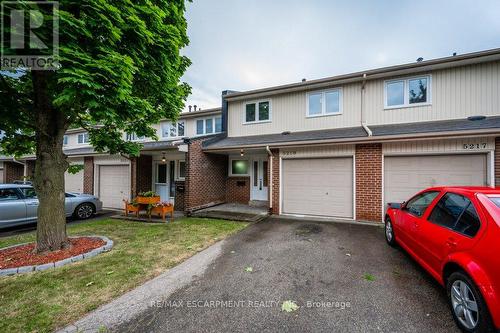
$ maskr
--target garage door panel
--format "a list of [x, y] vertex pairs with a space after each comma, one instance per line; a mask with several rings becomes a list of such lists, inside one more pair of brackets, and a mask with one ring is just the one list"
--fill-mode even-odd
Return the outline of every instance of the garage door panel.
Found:
[[435, 156], [431, 155], [421, 156], [399, 156], [385, 157], [384, 162], [384, 202], [401, 202], [406, 200], [416, 193], [426, 188], [436, 186], [482, 186], [487, 185], [487, 166], [485, 154], [474, 154], [470, 155], [441, 155]]
[[0, 183], [4, 183], [4, 170], [2, 169], [0, 169]]
[[353, 173], [352, 158], [327, 158], [323, 159], [307, 159], [283, 160], [283, 213], [306, 215], [311, 215], [345, 217], [349, 218], [353, 217], [352, 201], [353, 191]]
[[130, 184], [129, 165], [99, 165], [99, 198], [103, 203], [103, 207], [112, 208], [123, 208], [123, 199], [129, 199], [130, 193]]

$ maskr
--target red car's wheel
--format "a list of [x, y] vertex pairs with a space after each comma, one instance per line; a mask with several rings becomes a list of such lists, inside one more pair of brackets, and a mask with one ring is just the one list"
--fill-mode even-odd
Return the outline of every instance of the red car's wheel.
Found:
[[487, 306], [479, 290], [469, 276], [459, 271], [451, 274], [447, 281], [447, 291], [449, 302], [454, 320], [461, 330], [465, 332], [495, 332]]
[[393, 225], [391, 219], [388, 217], [386, 217], [385, 222], [385, 238], [387, 243], [391, 246], [395, 246], [396, 244], [396, 237], [394, 231]]

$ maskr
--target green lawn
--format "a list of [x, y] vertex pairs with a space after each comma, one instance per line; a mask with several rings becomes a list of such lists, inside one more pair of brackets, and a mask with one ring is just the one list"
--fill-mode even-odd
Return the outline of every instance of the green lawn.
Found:
[[[177, 220], [172, 224], [150, 224], [107, 219], [72, 225], [68, 225], [68, 234], [73, 235], [104, 235], [114, 240], [114, 246], [111, 251], [90, 259], [48, 271], [5, 277], [0, 277], [0, 332], [45, 332], [60, 328], [76, 320], [99, 306], [145, 282], [219, 240], [246, 227], [245, 223], [208, 219], [185, 218]], [[32, 233], [4, 238], [0, 238], [0, 248], [17, 243], [33, 241], [36, 235]]]

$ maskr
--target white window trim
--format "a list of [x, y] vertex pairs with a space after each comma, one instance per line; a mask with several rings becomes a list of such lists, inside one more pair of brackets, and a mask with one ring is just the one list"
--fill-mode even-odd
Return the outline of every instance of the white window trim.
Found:
[[[176, 136], [170, 136], [170, 129], [172, 125], [172, 122], [164, 122], [160, 124], [160, 128], [161, 136], [162, 139], [170, 139], [181, 138], [186, 137], [186, 121], [184, 120], [180, 120], [174, 123], [176, 123]], [[180, 136], [179, 135], [179, 123], [183, 123], [184, 125], [184, 135]], [[169, 126], [168, 130], [168, 134], [166, 137], [164, 134], [163, 126], [165, 126], [167, 125]]]
[[177, 163], [176, 168], [176, 180], [183, 181], [185, 180], [185, 177], [180, 177], [180, 163], [182, 162], [186, 163], [186, 161], [184, 160], [177, 160], [176, 163]]
[[[88, 132], [84, 132], [86, 133], [81, 133], [77, 134], [77, 144], [80, 145], [88, 145], [90, 142], [90, 138]], [[87, 135], [87, 141], [83, 140], [83, 142], [79, 142], [79, 138], [81, 134], [82, 135], [84, 139], [85, 135]]]
[[[244, 103], [243, 121], [242, 124], [245, 125], [255, 124], [264, 123], [268, 123], [272, 122], [272, 100], [270, 99], [264, 99], [260, 100], [257, 100]], [[258, 104], [263, 102], [268, 102], [269, 104], [269, 119], [265, 120], [259, 120], [259, 115]], [[246, 106], [250, 104], [255, 104], [255, 114], [256, 120], [254, 121], [246, 121]]]
[[[384, 81], [384, 108], [385, 110], [405, 108], [424, 106], [432, 105], [432, 74], [426, 74], [424, 75], [414, 76], [388, 80]], [[409, 104], [409, 80], [421, 79], [426, 77], [427, 81], [427, 101], [420, 103], [415, 103]], [[398, 82], [402, 81], [404, 82], [404, 103], [399, 105], [395, 105], [389, 106], [387, 104], [387, 85], [391, 83]]]
[[[125, 140], [130, 142], [134, 142], [145, 141], [146, 139], [143, 135], [143, 137], [136, 136], [138, 135], [134, 133], [125, 133]], [[135, 136], [135, 138], [133, 139], [128, 139], [129, 134], [131, 136]]]
[[[194, 122], [195, 132], [195, 136], [200, 136], [217, 134], [223, 132], [217, 132], [216, 129], [216, 118], [221, 118], [221, 122], [222, 120], [222, 116], [220, 115], [215, 115], [215, 116], [200, 118], [196, 118]], [[209, 133], [206, 132], [206, 120], [209, 120], [207, 119], [212, 119], [212, 126], [213, 132]], [[197, 125], [198, 121], [203, 121], [203, 133], [199, 134], [197, 131]], [[221, 125], [222, 127], [222, 122]]]
[[[229, 164], [228, 171], [229, 177], [249, 177], [251, 172], [250, 170], [251, 166], [250, 161], [248, 158], [242, 157], [231, 157], [233, 158], [229, 158]], [[247, 161], [248, 165], [247, 172], [246, 174], [233, 174], [232, 171], [232, 161], [235, 161], [233, 160], [240, 161]]]
[[[335, 116], [342, 115], [343, 113], [343, 91], [341, 87], [337, 88], [325, 90], [315, 91], [308, 92], [306, 96], [306, 118], [312, 118], [330, 116]], [[331, 92], [335, 92], [338, 91], [339, 93], [339, 112], [335, 113], [326, 113], [326, 99], [325, 97], [327, 93]], [[309, 110], [309, 96], [312, 95], [318, 95], [316, 94], [321, 94], [321, 98], [322, 102], [321, 105], [322, 107], [321, 114], [310, 115]]]

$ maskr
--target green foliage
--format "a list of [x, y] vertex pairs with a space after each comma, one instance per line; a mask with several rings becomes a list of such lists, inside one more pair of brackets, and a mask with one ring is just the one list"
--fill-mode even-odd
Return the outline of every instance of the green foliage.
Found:
[[371, 274], [366, 274], [362, 277], [366, 280], [369, 281], [375, 281], [375, 276], [374, 276]]
[[[50, 104], [60, 117], [56, 122], [59, 129], [82, 127], [89, 131], [91, 143], [97, 151], [108, 151], [113, 154], [120, 153], [137, 156], [141, 146], [137, 143], [123, 141], [122, 133], [126, 132], [148, 137], [157, 138], [151, 125], [165, 118], [176, 120], [190, 91], [190, 86], [179, 81], [191, 61], [179, 53], [188, 43], [184, 0], [87, 0], [84, 4], [76, 0], [60, 0], [59, 57], [60, 69], [50, 72], [48, 84], [44, 88], [51, 99]], [[0, 130], [6, 134], [0, 141], [3, 152], [17, 156], [34, 152], [40, 134], [56, 138], [56, 133], [42, 133], [37, 116], [33, 85], [33, 72], [21, 69], [16, 72], [0, 72]]]
[[287, 312], [291, 312], [296, 311], [299, 307], [295, 302], [291, 300], [287, 300], [282, 303], [282, 308], [281, 306], [282, 311]]
[[157, 192], [151, 191], [145, 191], [147, 192], [142, 192], [138, 194], [138, 196], [145, 197], [156, 197], [159, 195], [155, 193]]
[[76, 174], [84, 169], [84, 165], [80, 164], [73, 164], [68, 167], [68, 173], [72, 174]]

